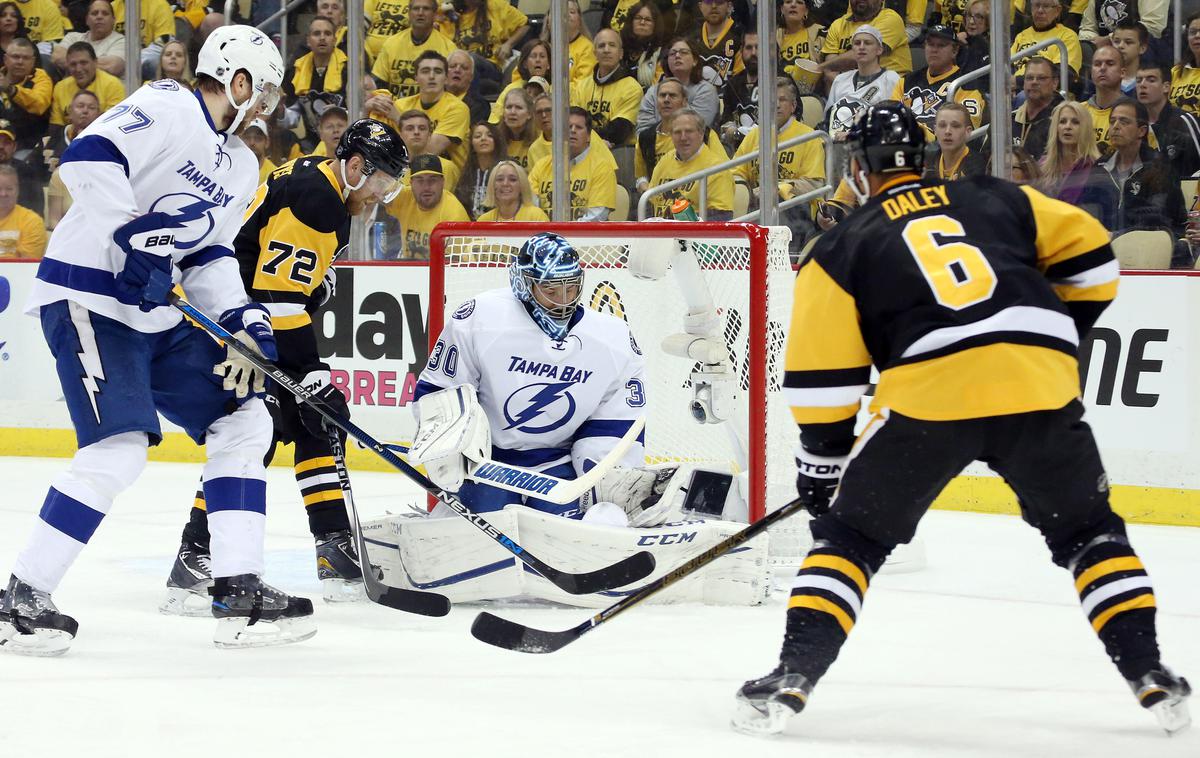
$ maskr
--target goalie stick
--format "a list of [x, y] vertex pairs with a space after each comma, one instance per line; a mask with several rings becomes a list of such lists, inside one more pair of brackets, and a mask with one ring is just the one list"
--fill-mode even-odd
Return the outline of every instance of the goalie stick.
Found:
[[597, 485], [600, 481], [624, 456], [645, 425], [645, 416], [637, 418], [615, 446], [594, 466], [581, 476], [572, 480], [566, 480], [551, 475], [501, 463], [488, 459], [477, 462], [467, 474], [468, 478], [499, 488], [515, 492], [558, 504], [566, 504], [577, 500]]
[[[558, 504], [566, 504], [577, 500], [597, 485], [604, 476], [622, 459], [645, 425], [645, 417], [639, 417], [610, 451], [605, 456], [583, 475], [573, 480], [562, 479], [549, 474], [498, 462], [491, 459], [484, 459], [475, 463], [466, 474], [467, 478], [498, 488]], [[383, 448], [408, 456], [409, 448], [401, 445], [383, 442]]]
[[531, 554], [481, 516], [472, 512], [455, 496], [440, 489], [426, 477], [348, 419], [341, 416], [319, 400], [301, 384], [237, 339], [224, 328], [173, 291], [169, 296], [170, 303], [211, 335], [231, 347], [282, 387], [317, 410], [323, 418], [375, 453], [427, 492], [437, 498], [536, 572], [564, 591], [573, 594], [589, 594], [623, 586], [648, 576], [655, 569], [654, 557], [647, 551], [641, 551], [608, 566], [586, 573], [570, 573], [555, 569]]
[[393, 608], [428, 616], [445, 616], [450, 612], [451, 604], [447, 597], [437, 593], [393, 587], [385, 584], [375, 574], [375, 567], [370, 563], [359, 517], [354, 501], [347, 468], [345, 464], [344, 447], [335, 427], [326, 426], [332, 451], [334, 462], [343, 496], [349, 506], [353, 521], [355, 541], [359, 557], [366, 594], [373, 602]]
[[575, 627], [564, 631], [546, 631], [530, 627], [484, 612], [480, 613], [472, 624], [471, 633], [478, 640], [497, 647], [520, 652], [536, 654], [552, 653], [573, 642], [593, 629], [727, 553], [802, 509], [799, 498], [790, 502], [689, 560]]

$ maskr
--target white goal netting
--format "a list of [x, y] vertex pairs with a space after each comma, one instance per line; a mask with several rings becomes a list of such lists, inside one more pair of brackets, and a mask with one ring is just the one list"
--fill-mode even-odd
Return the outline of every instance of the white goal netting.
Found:
[[[649, 463], [677, 461], [725, 467], [748, 476], [751, 519], [795, 497], [793, 449], [798, 435], [780, 391], [785, 333], [789, 317], [794, 273], [788, 254], [789, 229], [766, 228], [745, 224], [624, 223], [508, 224], [453, 224], [439, 230], [432, 239], [430, 338], [434, 341], [444, 322], [460, 303], [483, 291], [508, 286], [507, 265], [531, 233], [551, 230], [564, 236], [579, 251], [586, 270], [583, 301], [588, 307], [618, 316], [628, 322], [647, 362], [647, 397], [646, 450]], [[649, 239], [680, 239], [696, 257], [720, 317], [730, 365], [738, 379], [738, 400], [731, 424], [700, 424], [691, 416], [691, 373], [698, 363], [666, 353], [659, 348], [664, 338], [683, 331], [687, 305], [672, 276], [650, 281], [636, 278], [628, 268], [629, 255]]]

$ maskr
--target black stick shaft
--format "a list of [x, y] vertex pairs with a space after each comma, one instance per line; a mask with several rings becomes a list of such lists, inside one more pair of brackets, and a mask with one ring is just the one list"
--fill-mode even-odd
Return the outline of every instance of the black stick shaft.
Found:
[[356, 546], [366, 593], [370, 600], [388, 607], [429, 616], [442, 616], [449, 613], [451, 605], [446, 596], [436, 593], [392, 587], [385, 584], [377, 577], [369, 559], [360, 519], [354, 500], [345, 458], [344, 446], [336, 429], [327, 425], [327, 431], [342, 494], [349, 507], [353, 521]]
[[692, 558], [637, 591], [578, 625], [565, 631], [546, 631], [525, 626], [486, 612], [479, 614], [472, 626], [471, 633], [479, 640], [498, 647], [528, 653], [552, 653], [575, 641], [588, 632], [722, 556], [760, 534], [774, 524], [793, 515], [802, 508], [799, 500], [794, 500]]
[[732, 535], [648, 584], [640, 590], [593, 616], [589, 625], [593, 627], [611, 619], [631, 607], [647, 599], [658, 592], [726, 554], [731, 550], [752, 539], [776, 523], [791, 516], [802, 508], [799, 499], [790, 502], [773, 511], [744, 529]]

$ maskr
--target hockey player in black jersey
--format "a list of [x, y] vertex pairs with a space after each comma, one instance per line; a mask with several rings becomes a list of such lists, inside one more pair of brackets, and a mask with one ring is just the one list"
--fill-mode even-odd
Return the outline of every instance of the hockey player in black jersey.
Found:
[[[346, 397], [331, 383], [329, 367], [319, 357], [312, 315], [333, 293], [337, 279], [332, 264], [348, 243], [351, 218], [374, 204], [391, 202], [400, 189], [400, 178], [408, 164], [407, 150], [393, 128], [369, 118], [353, 123], [341, 137], [334, 158], [303, 157], [277, 168], [258, 189], [234, 244], [246, 290], [270, 312], [279, 352], [278, 366], [347, 417]], [[326, 601], [356, 600], [363, 596], [362, 577], [328, 437], [319, 414], [280, 390], [267, 399], [275, 425], [276, 443], [295, 443], [294, 471], [316, 544], [318, 574]], [[168, 583], [168, 598], [160, 608], [165, 614], [208, 615], [207, 590], [209, 584], [207, 515], [202, 489], [197, 494]]]
[[[813, 548], [803, 562], [789, 600], [780, 664], [768, 675], [748, 682], [738, 691], [734, 727], [754, 733], [778, 733], [804, 707], [816, 684], [832, 665], [858, 616], [872, 577], [896, 545], [912, 540], [919, 520], [945, 485], [973, 460], [982, 460], [1006, 480], [1018, 496], [1022, 517], [1043, 534], [1054, 562], [1070, 571], [1088, 621], [1138, 700], [1169, 733], [1186, 727], [1189, 684], [1162, 664], [1157, 647], [1153, 585], [1109, 502], [1108, 483], [1092, 433], [1082, 416], [1077, 347], [1116, 293], [1118, 273], [1105, 229], [1084, 211], [1019, 186], [985, 176], [949, 182], [920, 178], [925, 137], [910, 109], [891, 101], [870, 107], [848, 135], [849, 180], [862, 202], [860, 209], [820, 239], [798, 273], [786, 354], [784, 389], [800, 432], [797, 490], [812, 519]], [[855, 440], [855, 419], [874, 364], [880, 372], [868, 422]]]

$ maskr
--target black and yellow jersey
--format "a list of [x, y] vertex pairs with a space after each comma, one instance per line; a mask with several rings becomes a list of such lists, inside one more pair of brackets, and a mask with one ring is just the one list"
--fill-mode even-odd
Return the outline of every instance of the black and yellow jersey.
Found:
[[1025, 187], [988, 177], [971, 177], [949, 183], [908, 174], [894, 179], [847, 220], [822, 236], [798, 273], [785, 359], [785, 394], [803, 436], [851, 438], [860, 398], [868, 387], [872, 363], [881, 372], [870, 410], [889, 409], [912, 418], [934, 421], [960, 420], [1060, 408], [1080, 395], [1077, 351], [1079, 342], [1115, 295], [1119, 272], [1104, 227], [1084, 211]]
[[700, 63], [709, 67], [717, 74], [719, 82], [723, 84], [733, 75], [745, 69], [740, 55], [744, 34], [742, 28], [731, 19], [727, 19], [723, 26], [715, 36], [710, 37], [705, 23], [701, 23], [693, 39], [700, 52]]
[[950, 27], [957, 34], [965, 31], [964, 24], [968, 0], [935, 0], [935, 12], [940, 15], [940, 23]]
[[[912, 110], [918, 121], [925, 130], [927, 141], [933, 141], [937, 110], [946, 100], [946, 93], [951, 82], [959, 76], [960, 72], [958, 66], [952, 66], [949, 70], [938, 76], [931, 76], [927, 67], [902, 76], [897, 83], [891, 98], [902, 102]], [[963, 105], [969, 114], [972, 128], [978, 128], [983, 120], [985, 98], [979, 90], [963, 86], [955, 92], [953, 100]]]
[[245, 215], [243, 225], [235, 239], [234, 247], [248, 295], [269, 309], [275, 331], [299, 330], [312, 324], [306, 307], [321, 284], [327, 270], [348, 242], [351, 219], [340, 190], [334, 162], [326, 158], [302, 157], [277, 168], [259, 188]]
[[1183, 110], [1193, 114], [1200, 114], [1200, 67], [1195, 67], [1189, 64], [1180, 63], [1172, 69], [1172, 80], [1169, 98], [1172, 103]]

